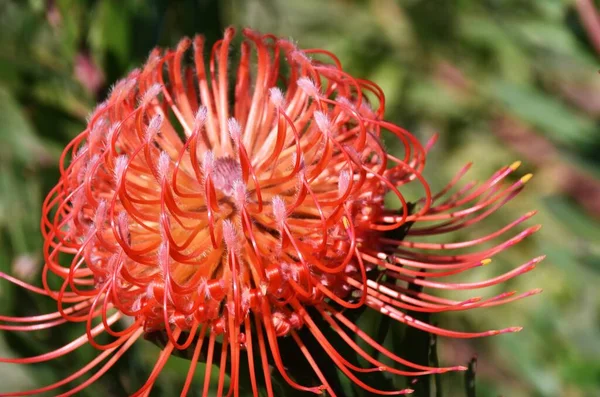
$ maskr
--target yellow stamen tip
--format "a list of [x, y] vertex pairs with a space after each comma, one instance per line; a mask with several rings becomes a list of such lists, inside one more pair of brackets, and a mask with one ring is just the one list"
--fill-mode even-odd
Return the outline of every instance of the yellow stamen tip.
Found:
[[520, 167], [520, 165], [523, 163], [520, 161], [516, 161], [512, 163], [509, 167], [510, 169], [514, 171], [515, 170]]
[[519, 180], [524, 184], [527, 183], [533, 176], [534, 175], [530, 173], [525, 175]]
[[346, 229], [348, 229], [350, 225], [348, 218], [345, 215], [342, 219], [343, 224]]
[[486, 259], [485, 259], [481, 261], [481, 265], [484, 266], [490, 264], [492, 261], [493, 260], [488, 258]]

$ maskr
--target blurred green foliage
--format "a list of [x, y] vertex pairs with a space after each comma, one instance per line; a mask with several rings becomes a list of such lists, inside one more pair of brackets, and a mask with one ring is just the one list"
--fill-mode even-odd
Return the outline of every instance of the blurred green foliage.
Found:
[[[296, 39], [301, 47], [320, 47], [334, 52], [353, 75], [374, 80], [387, 94], [387, 118], [414, 132], [424, 142], [437, 131], [441, 137], [431, 153], [427, 175], [433, 186], [439, 187], [468, 160], [476, 162], [470, 178], [481, 180], [501, 166], [520, 158], [536, 176], [520, 196], [476, 229], [447, 237], [451, 241], [490, 232], [532, 208], [539, 210], [536, 221], [545, 225], [539, 233], [506, 252], [491, 265], [471, 273], [472, 280], [486, 278], [518, 265], [543, 252], [549, 256], [535, 271], [511, 281], [501, 288], [523, 291], [542, 286], [544, 294], [506, 306], [440, 316], [432, 320], [451, 328], [472, 330], [524, 325], [522, 333], [470, 341], [440, 339], [437, 344], [440, 364], [465, 364], [477, 353], [477, 396], [547, 396], [578, 397], [600, 395], [600, 97], [599, 54], [595, 52], [573, 0], [303, 0], [154, 1], [132, 0], [0, 0], [0, 269], [37, 283], [42, 243], [38, 226], [42, 199], [58, 178], [57, 163], [61, 148], [85, 127], [85, 118], [97, 101], [102, 100], [113, 82], [132, 68], [141, 65], [153, 46], [173, 46], [184, 35], [203, 34], [213, 42], [227, 25], [244, 26]], [[123, 395], [144, 382], [159, 349], [144, 342], [137, 344], [100, 382], [80, 395]], [[69, 358], [32, 366], [0, 365], [0, 391], [41, 386], [65, 377], [94, 355], [92, 348], [81, 348]], [[0, 337], [0, 356], [33, 355], [58, 347], [80, 335], [81, 327], [62, 327], [57, 333], [50, 330], [28, 334], [5, 334]], [[53, 310], [52, 305], [2, 281], [0, 288], [1, 314], [35, 314]], [[173, 358], [157, 384], [155, 395], [178, 395], [188, 362]], [[364, 315], [358, 320], [363, 327], [386, 329], [383, 338], [388, 346], [398, 345], [407, 330]], [[465, 396], [463, 374], [447, 374], [436, 380], [438, 396]], [[340, 387], [349, 395], [363, 395], [343, 379]], [[386, 379], [401, 388], [406, 380]], [[202, 365], [198, 366], [197, 380], [202, 380]], [[497, 286], [484, 293], [500, 293]]]

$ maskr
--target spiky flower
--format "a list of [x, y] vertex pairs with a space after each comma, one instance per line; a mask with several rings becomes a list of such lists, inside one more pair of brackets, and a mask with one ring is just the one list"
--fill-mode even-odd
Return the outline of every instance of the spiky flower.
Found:
[[[93, 375], [63, 395], [73, 395], [99, 378], [143, 335], [162, 334], [166, 342], [146, 383], [133, 395], [148, 394], [168, 359], [176, 350], [192, 350], [192, 359], [181, 395], [188, 393], [198, 360], [207, 362], [202, 394], [209, 393], [212, 364], [219, 364], [217, 396], [224, 393], [226, 375], [230, 377], [229, 393], [238, 396], [242, 364], [255, 396], [261, 384], [272, 397], [271, 366], [298, 391], [335, 394], [299, 331], [315, 338], [334, 364], [351, 380], [371, 393], [393, 395], [410, 393], [410, 389], [385, 391], [363, 382], [357, 374], [375, 371], [411, 376], [465, 369], [461, 367], [434, 368], [412, 363], [392, 353], [350, 320], [352, 310], [368, 308], [417, 329], [448, 337], [469, 338], [518, 331], [517, 327], [474, 333], [445, 330], [410, 317], [405, 311], [435, 313], [499, 305], [536, 292], [452, 301], [421, 290], [470, 290], [497, 284], [531, 270], [541, 258], [537, 258], [505, 274], [480, 282], [459, 284], [440, 280], [485, 265], [493, 256], [537, 230], [533, 226], [489, 249], [476, 248], [508, 231], [534, 215], [530, 212], [496, 232], [472, 241], [444, 244], [418, 242], [411, 237], [440, 235], [478, 223], [519, 193], [529, 176], [509, 185], [504, 182], [517, 166], [505, 166], [480, 185], [470, 184], [451, 193], [468, 166], [444, 189], [434, 196], [422, 175], [427, 151], [410, 133], [384, 119], [384, 95], [377, 84], [348, 75], [333, 54], [323, 50], [301, 50], [288, 41], [244, 29], [238, 63], [229, 62], [234, 31], [231, 27], [212, 48], [206, 65], [203, 37], [182, 40], [174, 51], [152, 50], [146, 65], [116, 84], [108, 99], [92, 113], [86, 129], [67, 146], [60, 160], [61, 180], [44, 201], [42, 229], [45, 238], [43, 290], [1, 273], [3, 278], [57, 301], [58, 312], [33, 317], [1, 317], [0, 330], [33, 331], [71, 322], [82, 322], [83, 335], [60, 349], [35, 357], [0, 360], [24, 364], [53, 360], [89, 343], [99, 351], [98, 357], [68, 378], [44, 388], [2, 395], [28, 395], [58, 389], [100, 365]], [[279, 347], [283, 339], [296, 343], [321, 384], [300, 385], [289, 373]], [[338, 351], [317, 324], [317, 316], [370, 365], [358, 368]], [[401, 192], [405, 184], [419, 185], [424, 198], [412, 206]], [[364, 343], [404, 368], [388, 367], [363, 349]], [[397, 156], [387, 151], [382, 141], [385, 135], [400, 144]], [[385, 199], [390, 194], [400, 202], [398, 208], [386, 208]], [[117, 321], [131, 317], [128, 328], [116, 330]], [[472, 253], [454, 255], [453, 250], [472, 246]], [[97, 340], [103, 333], [114, 337], [107, 345]], [[63, 286], [55, 290], [48, 278], [59, 278]]]

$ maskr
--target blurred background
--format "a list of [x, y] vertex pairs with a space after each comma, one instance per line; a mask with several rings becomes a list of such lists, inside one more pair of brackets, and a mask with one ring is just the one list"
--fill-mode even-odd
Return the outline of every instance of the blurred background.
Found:
[[[42, 263], [39, 225], [41, 201], [58, 178], [57, 163], [61, 149], [84, 127], [89, 111], [106, 96], [109, 86], [129, 70], [142, 64], [153, 46], [174, 46], [182, 36], [202, 33], [213, 43], [228, 25], [245, 26], [295, 39], [302, 48], [319, 47], [334, 52], [352, 75], [376, 81], [387, 94], [387, 118], [413, 132], [423, 143], [436, 132], [441, 136], [431, 153], [426, 174], [433, 186], [441, 187], [465, 162], [475, 161], [469, 179], [482, 180], [501, 166], [523, 160], [519, 175], [532, 171], [535, 176], [523, 193], [474, 231], [448, 237], [450, 241], [486, 233], [532, 209], [540, 210], [534, 221], [545, 225], [540, 232], [499, 256], [494, 264], [470, 273], [472, 280], [491, 277], [543, 253], [549, 257], [534, 271], [509, 282], [503, 289], [523, 291], [541, 287], [545, 293], [509, 305], [437, 316], [434, 321], [446, 327], [471, 331], [518, 325], [526, 327], [521, 333], [469, 341], [439, 339], [437, 356], [442, 364], [464, 364], [477, 355], [476, 396], [554, 396], [569, 397], [600, 396], [600, 67], [600, 18], [595, 0], [230, 0], [226, 1], [190, 0], [173, 1], [113, 0], [0, 0], [0, 270], [37, 284]], [[18, 390], [45, 385], [68, 376], [94, 355], [92, 348], [79, 350], [68, 358], [31, 366], [0, 365], [0, 390]], [[154, 362], [158, 348], [142, 341], [91, 389], [79, 395], [124, 395], [142, 384]], [[0, 335], [0, 356], [30, 356], [58, 347], [80, 335], [82, 327], [64, 327], [54, 331]], [[26, 293], [4, 281], [0, 282], [1, 313], [9, 315], [52, 311], [52, 303]], [[184, 359], [172, 359], [152, 395], [178, 395], [188, 364]], [[447, 374], [438, 379], [437, 396], [466, 396], [463, 374]], [[347, 395], [368, 395], [349, 389]]]

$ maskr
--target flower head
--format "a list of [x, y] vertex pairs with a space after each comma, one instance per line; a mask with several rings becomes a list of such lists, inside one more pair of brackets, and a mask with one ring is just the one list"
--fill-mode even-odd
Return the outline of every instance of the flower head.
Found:
[[[1, 317], [3, 330], [29, 331], [80, 321], [85, 333], [67, 346], [41, 356], [0, 361], [33, 364], [67, 354], [88, 342], [100, 351], [98, 358], [73, 376], [44, 388], [10, 395], [25, 395], [56, 389], [107, 360], [93, 376], [66, 394], [73, 394], [95, 381], [142, 335], [163, 334], [165, 343], [151, 374], [135, 395], [148, 393], [170, 355], [177, 350], [193, 349], [192, 359], [182, 395], [188, 392], [199, 357], [207, 362], [203, 392], [207, 396], [213, 363], [219, 358], [218, 394], [222, 395], [227, 371], [232, 394], [238, 395], [242, 361], [249, 370], [253, 393], [258, 396], [257, 373], [263, 372], [267, 395], [273, 395], [269, 367], [274, 367], [293, 388], [314, 393], [335, 393], [297, 330], [307, 330], [343, 373], [369, 392], [390, 395], [410, 393], [409, 389], [384, 391], [364, 383], [356, 373], [378, 371], [410, 376], [460, 370], [464, 367], [434, 368], [412, 363], [393, 354], [352, 323], [346, 312], [365, 307], [405, 324], [440, 336], [468, 338], [515, 331], [519, 328], [470, 333], [442, 329], [410, 317], [405, 311], [433, 313], [499, 305], [536, 292], [454, 301], [423, 291], [443, 289], [470, 290], [497, 284], [533, 269], [540, 257], [493, 279], [469, 283], [443, 282], [444, 278], [486, 265], [493, 256], [537, 230], [532, 226], [490, 248], [478, 249], [479, 245], [499, 237], [534, 215], [530, 212], [495, 233], [471, 241], [443, 244], [419, 242], [418, 236], [436, 236], [475, 224], [505, 204], [522, 189], [527, 177], [509, 185], [504, 182], [517, 165], [506, 166], [479, 185], [471, 184], [450, 193], [469, 167], [465, 167], [447, 187], [434, 196], [422, 174], [427, 151], [409, 132], [383, 119], [385, 96], [376, 84], [350, 76], [333, 54], [323, 50], [301, 50], [288, 41], [244, 29], [239, 62], [230, 61], [234, 30], [230, 28], [211, 50], [207, 69], [203, 38], [183, 39], [175, 50], [153, 50], [146, 64], [115, 85], [108, 99], [92, 113], [86, 129], [69, 144], [60, 160], [61, 178], [44, 203], [42, 230], [46, 241], [42, 290], [1, 273], [1, 277], [55, 300], [59, 308], [56, 313], [24, 318]], [[289, 375], [279, 347], [283, 337], [293, 340], [320, 381], [320, 385], [300, 385]], [[359, 369], [334, 348], [315, 321], [315, 315], [329, 326], [370, 365]], [[405, 371], [388, 367], [360, 347], [356, 337], [393, 361], [408, 367]], [[405, 184], [419, 184], [424, 198], [412, 206], [401, 192]], [[384, 149], [383, 135], [396, 140], [402, 148], [398, 157]], [[134, 319], [127, 329], [116, 331], [114, 324], [124, 316]], [[386, 208], [385, 199], [388, 193], [398, 198], [399, 208]], [[58, 277], [63, 285], [57, 290], [51, 289], [48, 277]], [[104, 345], [97, 340], [100, 334], [111, 334], [113, 341]], [[454, 255], [453, 250], [472, 247], [474, 252]]]

